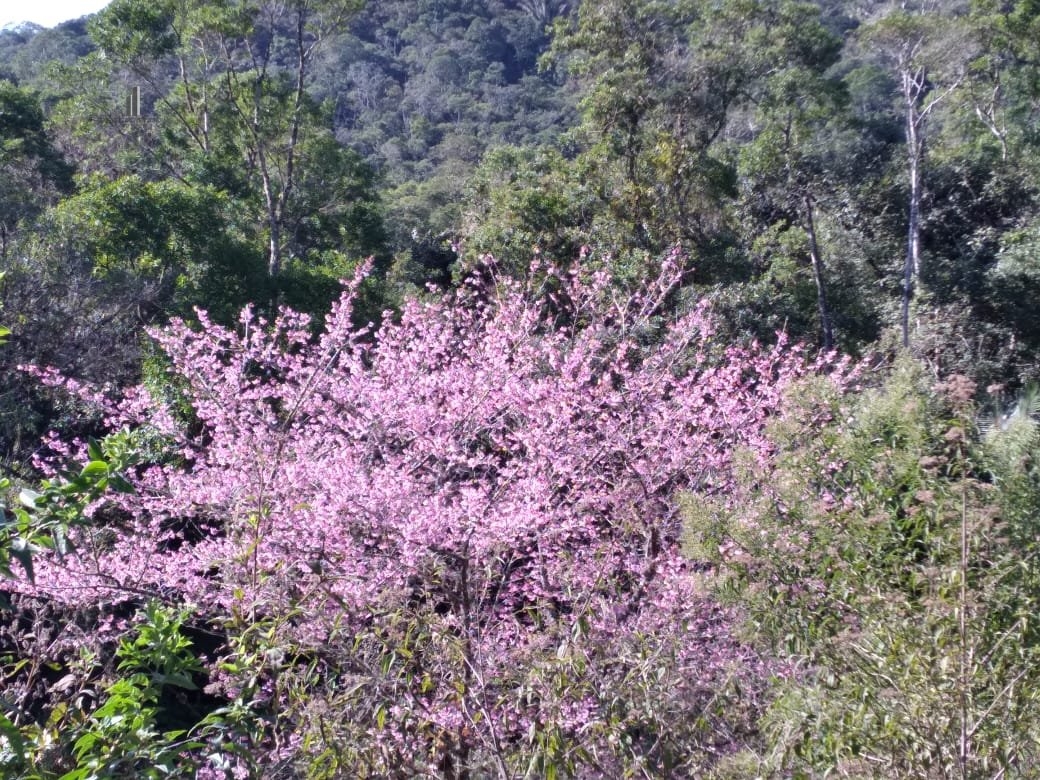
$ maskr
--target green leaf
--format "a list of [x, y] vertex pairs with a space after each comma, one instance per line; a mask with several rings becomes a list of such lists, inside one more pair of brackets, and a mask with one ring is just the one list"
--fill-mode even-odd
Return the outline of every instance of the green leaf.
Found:
[[24, 763], [25, 757], [25, 742], [19, 729], [4, 715], [0, 713], [0, 734], [2, 734], [8, 743], [8, 748], [13, 752], [16, 757], [18, 764]]
[[98, 441], [92, 437], [88, 441], [87, 448], [88, 456], [91, 461], [105, 461], [105, 457], [101, 447]]
[[189, 676], [183, 673], [179, 673], [166, 674], [156, 673], [152, 675], [153, 682], [160, 686], [169, 685], [188, 690], [196, 690], [198, 689]]
[[97, 476], [106, 476], [109, 472], [109, 467], [108, 463], [102, 460], [92, 460], [83, 468], [80, 474], [80, 478], [85, 478]]
[[98, 741], [98, 736], [92, 732], [88, 732], [79, 738], [74, 745], [73, 751], [76, 756], [81, 759], [89, 752]]
[[119, 493], [133, 493], [134, 489], [133, 485], [120, 475], [116, 474], [111, 474], [108, 481], [109, 487], [113, 490]]

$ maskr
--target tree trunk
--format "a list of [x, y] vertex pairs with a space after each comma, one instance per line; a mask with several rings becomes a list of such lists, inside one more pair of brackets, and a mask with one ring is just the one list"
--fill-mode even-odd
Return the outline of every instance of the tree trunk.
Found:
[[915, 293], [920, 271], [920, 240], [921, 168], [923, 153], [923, 144], [920, 132], [924, 116], [918, 109], [918, 101], [924, 79], [924, 74], [903, 71], [903, 89], [906, 107], [907, 155], [910, 187], [907, 250], [904, 266], [901, 321], [903, 347], [909, 346], [909, 332], [910, 306]]
[[276, 278], [280, 275], [282, 263], [281, 242], [280, 219], [272, 213], [269, 218], [269, 249], [268, 272], [271, 279]]
[[818, 309], [821, 323], [822, 337], [822, 345], [825, 350], [831, 350], [834, 345], [834, 338], [831, 318], [826, 294], [823, 259], [819, 251], [814, 222], [813, 202], [811, 197], [808, 193], [805, 197], [806, 215], [806, 228], [808, 236], [810, 257], [817, 291]]
[[305, 42], [305, 12], [301, 9], [296, 12], [295, 41], [297, 57], [296, 79], [288, 142], [286, 148], [281, 185], [276, 194], [268, 169], [260, 134], [256, 134], [258, 141], [269, 227], [269, 254], [268, 271], [271, 278], [277, 278], [281, 272], [283, 255], [281, 229], [288, 207], [288, 203], [295, 184], [295, 154], [298, 145], [306, 92], [306, 81], [309, 52]]

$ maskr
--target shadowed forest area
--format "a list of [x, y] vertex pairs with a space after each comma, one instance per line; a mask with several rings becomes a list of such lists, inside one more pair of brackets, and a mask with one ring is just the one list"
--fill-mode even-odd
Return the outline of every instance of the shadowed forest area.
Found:
[[115, 0], [99, 14], [46, 29], [30, 25], [0, 30], [0, 777], [64, 780], [115, 778], [1035, 778], [1040, 760], [1040, 160], [1040, 10], [1030, 0], [914, 3], [775, 0], [289, 0]]

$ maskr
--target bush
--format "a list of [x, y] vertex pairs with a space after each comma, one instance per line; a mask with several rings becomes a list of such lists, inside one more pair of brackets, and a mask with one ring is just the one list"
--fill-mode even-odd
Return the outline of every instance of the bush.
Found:
[[915, 365], [899, 364], [880, 388], [846, 400], [816, 383], [801, 385], [790, 397], [783, 415], [770, 430], [777, 449], [765, 474], [758, 465], [739, 480], [741, 487], [723, 501], [690, 500], [689, 542], [698, 553], [713, 552], [722, 575], [720, 591], [747, 610], [745, 631], [786, 662], [789, 672], [778, 679], [764, 727], [767, 740], [759, 755], [765, 772], [834, 773], [840, 776], [964, 777], [1017, 775], [1038, 764], [1037, 685], [1040, 680], [1040, 638], [1034, 626], [1040, 582], [1036, 528], [1040, 496], [1037, 422], [1024, 414], [979, 432], [972, 382], [957, 376], [930, 388]]

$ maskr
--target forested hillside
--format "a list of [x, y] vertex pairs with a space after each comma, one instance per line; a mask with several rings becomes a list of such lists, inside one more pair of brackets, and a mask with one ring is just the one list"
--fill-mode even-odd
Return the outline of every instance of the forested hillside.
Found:
[[0, 776], [32, 778], [243, 777], [1031, 777], [1040, 763], [1039, 687], [1040, 347], [1040, 13], [1032, 2], [897, 4], [768, 0], [291, 0], [115, 0], [97, 15], [54, 27], [0, 30], [0, 485]]

